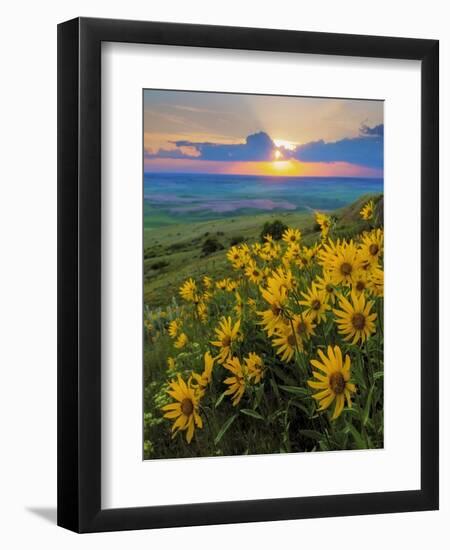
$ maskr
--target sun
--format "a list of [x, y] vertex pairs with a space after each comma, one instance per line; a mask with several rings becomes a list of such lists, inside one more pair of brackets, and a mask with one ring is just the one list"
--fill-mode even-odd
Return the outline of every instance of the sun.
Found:
[[282, 158], [282, 154], [280, 150], [276, 149], [274, 153], [275, 160], [278, 160]]
[[292, 142], [286, 140], [280, 139], [274, 139], [273, 141], [277, 147], [282, 147], [290, 151], [295, 150], [296, 146], [296, 144]]
[[271, 174], [278, 175], [293, 175], [294, 166], [291, 160], [282, 160], [282, 158], [279, 160], [275, 160], [270, 163], [270, 168], [269, 170]]

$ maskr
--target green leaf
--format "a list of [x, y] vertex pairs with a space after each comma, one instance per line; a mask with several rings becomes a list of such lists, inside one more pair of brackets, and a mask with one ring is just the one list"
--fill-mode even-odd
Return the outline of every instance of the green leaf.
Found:
[[220, 441], [226, 432], [228, 430], [235, 420], [239, 414], [235, 414], [232, 416], [225, 422], [215, 438], [214, 442], [216, 446]]
[[348, 429], [351, 435], [352, 435], [358, 449], [366, 449], [367, 447], [361, 435], [352, 424], [348, 424]]
[[290, 401], [290, 406], [293, 406], [299, 409], [306, 414], [307, 418], [311, 416], [311, 412], [307, 409], [305, 405], [302, 404], [295, 401]]
[[343, 413], [345, 413], [358, 419], [359, 421], [360, 417], [358, 411], [354, 408], [350, 408], [346, 407], [343, 409]]
[[255, 399], [254, 408], [257, 408], [261, 402], [264, 392], [264, 383], [262, 383], [257, 389], [255, 393]]
[[250, 409], [242, 409], [239, 411], [245, 415], [264, 421], [264, 417], [255, 411]]
[[384, 372], [382, 371], [378, 371], [374, 373], [373, 377], [375, 381], [379, 379], [384, 377]]
[[303, 397], [311, 397], [308, 389], [295, 386], [290, 386], [280, 385], [279, 388], [287, 392], [295, 395], [299, 395]]
[[270, 380], [270, 381], [272, 388], [277, 398], [280, 399], [280, 396], [277, 384], [276, 383], [272, 377]]
[[279, 409], [271, 414], [269, 417], [269, 421], [271, 422], [275, 420], [279, 417], [286, 414], [284, 409]]
[[219, 397], [216, 402], [215, 404], [215, 408], [217, 408], [223, 400], [224, 399], [226, 390], [219, 396]]
[[302, 430], [299, 430], [299, 433], [304, 436], [308, 438], [320, 441], [323, 439], [323, 434], [314, 430], [311, 430], [306, 429]]
[[369, 418], [371, 402], [372, 402], [372, 398], [373, 394], [374, 386], [372, 386], [369, 391], [363, 414], [363, 425], [366, 426]]
[[280, 368], [276, 366], [271, 368], [279, 378], [286, 384], [290, 385], [294, 385], [295, 384], [295, 380]]

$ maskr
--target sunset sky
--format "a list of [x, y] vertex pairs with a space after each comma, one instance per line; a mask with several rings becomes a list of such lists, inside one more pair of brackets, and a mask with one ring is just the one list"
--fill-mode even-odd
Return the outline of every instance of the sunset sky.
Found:
[[383, 101], [314, 98], [152, 90], [144, 90], [144, 172], [164, 172], [306, 176], [383, 177]]

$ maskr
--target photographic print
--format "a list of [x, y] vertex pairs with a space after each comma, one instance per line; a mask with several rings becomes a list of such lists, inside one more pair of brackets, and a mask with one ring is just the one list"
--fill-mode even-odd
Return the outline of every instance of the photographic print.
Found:
[[143, 359], [144, 394], [143, 451], [144, 460], [384, 448], [383, 337], [384, 240], [383, 221], [383, 191], [384, 121], [382, 100], [303, 97], [145, 89], [143, 93], [143, 277]]

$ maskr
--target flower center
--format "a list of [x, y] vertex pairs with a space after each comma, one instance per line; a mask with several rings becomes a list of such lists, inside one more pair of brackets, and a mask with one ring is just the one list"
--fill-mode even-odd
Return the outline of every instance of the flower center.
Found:
[[276, 317], [280, 315], [282, 311], [282, 310], [278, 305], [274, 304], [271, 306], [271, 310], [274, 316]]
[[304, 322], [303, 321], [299, 321], [297, 325], [297, 333], [301, 335], [305, 333], [307, 328]]
[[369, 250], [369, 251], [372, 256], [376, 256], [379, 251], [379, 246], [376, 244], [374, 243], [370, 245]]
[[358, 281], [356, 284], [356, 289], [359, 291], [363, 291], [365, 288], [365, 283], [362, 281]]
[[231, 343], [231, 338], [228, 336], [224, 336], [222, 339], [222, 346], [225, 347], [229, 347]]
[[353, 327], [358, 330], [362, 330], [364, 328], [365, 324], [365, 317], [362, 313], [357, 313], [353, 315], [352, 320]]
[[343, 262], [340, 269], [343, 275], [347, 275], [351, 274], [352, 270], [352, 266], [350, 263], [346, 262]]
[[311, 308], [314, 310], [319, 310], [321, 305], [320, 301], [316, 299], [311, 302]]
[[332, 285], [328, 284], [326, 286], [326, 291], [331, 294], [332, 293], [334, 292], [334, 289]]
[[335, 394], [341, 394], [344, 392], [345, 388], [345, 381], [343, 376], [341, 372], [335, 372], [330, 375], [329, 379], [329, 383], [330, 387]]
[[294, 347], [296, 343], [296, 341], [295, 337], [292, 333], [287, 337], [287, 341], [290, 346]]
[[184, 415], [189, 416], [193, 413], [194, 407], [192, 400], [189, 398], [184, 398], [181, 402], [181, 410]]
[[259, 272], [255, 270], [253, 272], [253, 276], [255, 277], [259, 277]]

